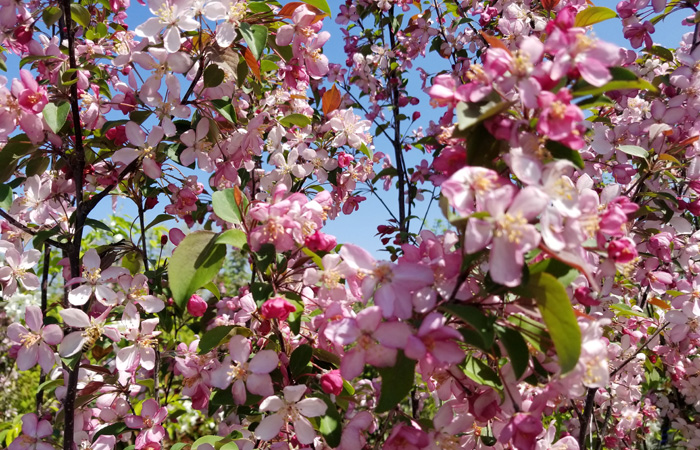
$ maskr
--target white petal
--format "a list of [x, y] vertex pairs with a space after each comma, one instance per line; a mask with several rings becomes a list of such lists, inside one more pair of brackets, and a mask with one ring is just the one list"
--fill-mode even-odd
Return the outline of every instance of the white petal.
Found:
[[279, 433], [281, 429], [284, 424], [284, 420], [280, 415], [274, 414], [263, 419], [255, 430], [255, 434], [257, 438], [267, 441], [272, 439], [276, 437]]
[[266, 397], [261, 403], [260, 406], [260, 411], [265, 412], [270, 412], [270, 411], [274, 412], [280, 410], [284, 405], [284, 401], [280, 397], [276, 396]]
[[321, 416], [325, 413], [327, 409], [327, 405], [322, 399], [318, 398], [308, 398], [298, 402], [296, 405], [301, 414], [307, 417], [316, 417]]
[[64, 323], [72, 327], [81, 328], [86, 328], [90, 326], [90, 321], [89, 317], [86, 313], [79, 309], [75, 308], [70, 308], [60, 311], [59, 313], [63, 319]]

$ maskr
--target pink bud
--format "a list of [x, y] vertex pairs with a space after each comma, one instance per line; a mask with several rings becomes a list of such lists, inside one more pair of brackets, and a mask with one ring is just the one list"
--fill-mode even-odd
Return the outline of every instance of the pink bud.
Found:
[[638, 255], [634, 242], [628, 238], [623, 238], [617, 239], [611, 241], [608, 246], [608, 256], [617, 263], [624, 264], [628, 263], [635, 259]]
[[419, 111], [415, 111], [412, 116], [412, 120], [414, 121], [418, 120], [421, 116], [421, 113]]
[[326, 373], [322, 375], [320, 381], [322, 389], [325, 393], [329, 394], [338, 395], [342, 392], [343, 388], [343, 380], [339, 370], [337, 369]]
[[160, 239], [161, 245], [161, 246], [165, 246], [168, 242], [168, 235], [165, 234], [161, 236], [161, 241]]
[[342, 168], [349, 166], [352, 160], [354, 160], [354, 156], [347, 154], [346, 153], [341, 151], [337, 153], [338, 163], [338, 165]]
[[198, 295], [194, 294], [189, 300], [187, 306], [187, 310], [189, 314], [195, 317], [199, 317], [203, 316], [206, 311], [208, 306], [206, 302]]
[[290, 314], [296, 311], [295, 306], [290, 303], [285, 299], [281, 297], [276, 297], [266, 301], [261, 307], [261, 312], [264, 317], [268, 319], [271, 319], [275, 318], [281, 320], [287, 320]]
[[334, 236], [323, 233], [317, 230], [313, 235], [309, 236], [305, 239], [305, 245], [311, 250], [315, 252], [329, 252], [335, 248], [337, 244], [337, 242]]

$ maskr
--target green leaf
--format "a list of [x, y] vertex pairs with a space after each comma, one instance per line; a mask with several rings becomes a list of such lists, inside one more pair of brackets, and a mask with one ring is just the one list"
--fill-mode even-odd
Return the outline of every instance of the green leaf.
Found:
[[239, 29], [245, 41], [256, 60], [260, 60], [267, 43], [268, 35], [268, 30], [265, 26], [259, 25], [251, 25], [245, 22], [240, 25]]
[[3, 183], [0, 187], [0, 208], [7, 210], [12, 206], [13, 200], [13, 192], [11, 187]]
[[575, 27], [585, 27], [617, 17], [616, 12], [606, 7], [602, 7], [592, 6], [580, 11], [576, 16], [574, 24]]
[[92, 441], [95, 442], [100, 436], [104, 435], [111, 436], [115, 436], [120, 434], [129, 428], [122, 422], [116, 422], [118, 423], [113, 423], [109, 425], [98, 430], [93, 436]]
[[237, 248], [242, 249], [245, 244], [247, 244], [247, 239], [246, 234], [242, 230], [234, 229], [229, 229], [218, 236], [216, 243], [219, 244], [226, 244], [231, 245]]
[[313, 353], [313, 348], [307, 344], [303, 344], [296, 348], [292, 353], [290, 357], [289, 369], [293, 378], [296, 378], [300, 375], [307, 372], [306, 369], [311, 361]]
[[225, 77], [225, 72], [216, 64], [210, 64], [204, 71], [203, 75], [203, 79], [204, 87], [215, 87], [220, 85], [224, 81]]
[[55, 6], [50, 6], [43, 10], [42, 16], [43, 20], [47, 27], [50, 27], [57, 22], [62, 15], [61, 9]]
[[317, 254], [308, 248], [303, 246], [302, 250], [306, 255], [311, 257], [312, 261], [317, 265], [319, 269], [323, 270], [324, 268], [322, 260], [322, 258]]
[[111, 228], [102, 221], [90, 218], [86, 219], [85, 220], [85, 225], [89, 226], [96, 230], [100, 230], [105, 231], [111, 234], [113, 231]]
[[503, 388], [502, 383], [497, 373], [492, 369], [483, 361], [471, 355], [468, 355], [465, 362], [464, 369], [465, 375], [476, 382], [482, 385], [491, 387], [500, 392]]
[[50, 158], [42, 156], [37, 156], [41, 154], [37, 152], [32, 158], [30, 158], [25, 167], [25, 176], [29, 177], [42, 174], [46, 171], [50, 163]]
[[215, 108], [219, 114], [231, 123], [237, 123], [237, 119], [234, 107], [229, 100], [217, 99], [212, 100], [212, 104]]
[[559, 360], [559, 364], [564, 374], [570, 371], [576, 366], [580, 355], [581, 345], [581, 333], [569, 298], [565, 288], [554, 276], [548, 273], [539, 273], [531, 274], [528, 285], [514, 290], [518, 295], [522, 292], [525, 296], [535, 299], [556, 350]]
[[279, 123], [283, 126], [289, 128], [293, 125], [298, 125], [301, 129], [311, 124], [311, 120], [308, 116], [301, 114], [291, 114], [279, 120]]
[[484, 315], [478, 308], [469, 305], [453, 304], [442, 306], [442, 309], [454, 315], [465, 323], [471, 326], [478, 334], [481, 339], [481, 344], [479, 347], [487, 351], [492, 347], [494, 339], [494, 328], [495, 318]]
[[211, 404], [220, 406], [223, 405], [232, 405], [236, 404], [232, 394], [232, 389], [217, 389], [213, 394], [210, 400]]
[[380, 397], [375, 410], [375, 413], [379, 414], [390, 411], [406, 397], [414, 386], [414, 378], [416, 361], [408, 358], [404, 354], [400, 349], [397, 355], [396, 364], [392, 367], [378, 369], [382, 379]]
[[214, 295], [217, 299], [217, 300], [221, 299], [221, 295], [220, 291], [217, 286], [213, 282], [209, 282], [202, 287], [207, 290]]
[[623, 316], [627, 317], [631, 316], [642, 317], [647, 317], [647, 315], [639, 311], [633, 309], [630, 306], [623, 303], [618, 303], [609, 306], [609, 309], [615, 311], [616, 316]]
[[580, 169], [584, 169], [584, 163], [582, 158], [579, 152], [565, 145], [553, 140], [548, 140], [545, 145], [545, 148], [551, 153], [554, 158], [559, 159], [563, 159], [567, 160], [571, 162]]
[[529, 365], [530, 355], [528, 347], [522, 335], [517, 331], [511, 328], [497, 326], [496, 331], [509, 356], [509, 360], [513, 369], [516, 379], [520, 379]]
[[158, 224], [174, 219], [174, 217], [170, 215], [166, 214], [159, 214], [146, 226], [144, 231], [145, 231], [153, 227]]
[[642, 50], [648, 53], [657, 56], [665, 60], [670, 62], [674, 61], [674, 56], [672, 52], [668, 49], [664, 47], [657, 45], [653, 45], [651, 48]]
[[204, 436], [196, 440], [191, 446], [191, 450], [196, 450], [197, 447], [203, 444], [209, 444], [213, 446], [218, 442], [224, 439], [224, 437], [222, 436], [211, 435], [207, 436]]
[[91, 16], [87, 9], [78, 3], [70, 3], [70, 8], [72, 19], [77, 23], [86, 28], [89, 26], [90, 22]]
[[638, 157], [647, 158], [649, 155], [648, 151], [643, 148], [639, 146], [633, 145], [620, 145], [617, 149], [629, 155]]
[[30, 55], [25, 57], [20, 60], [19, 68], [21, 68], [28, 63], [41, 60], [46, 60], [53, 59], [57, 58], [55, 56], [37, 55]]
[[222, 341], [229, 333], [234, 327], [234, 326], [228, 325], [215, 327], [204, 334], [200, 340], [199, 344], [198, 349], [199, 354], [204, 354], [209, 352], [220, 345]]
[[274, 62], [266, 59], [261, 61], [261, 72], [270, 72], [279, 70], [279, 66]]
[[550, 274], [557, 278], [564, 286], [568, 286], [575, 278], [577, 278], [580, 272], [576, 269], [559, 260], [551, 258], [547, 258], [534, 264], [529, 267], [530, 274], [545, 272]]
[[324, 438], [327, 444], [332, 448], [338, 447], [340, 444], [342, 433], [342, 418], [338, 412], [336, 405], [333, 403], [327, 395], [319, 394], [314, 395], [321, 399], [326, 403], [327, 407], [325, 414], [319, 418], [319, 431]]
[[480, 123], [469, 129], [466, 136], [467, 144], [467, 149], [478, 149], [475, 151], [467, 151], [467, 165], [472, 166], [494, 167], [496, 158], [501, 154], [507, 151], [508, 147], [506, 142], [495, 138], [486, 128], [483, 123]]
[[170, 447], [170, 450], [180, 450], [190, 444], [187, 443], [180, 442], [175, 444]]
[[470, 128], [479, 124], [484, 121], [505, 111], [513, 105], [513, 102], [505, 101], [501, 103], [500, 98], [483, 102], [475, 103], [471, 103], [459, 102], [456, 107], [457, 117], [457, 126], [455, 131], [455, 135], [464, 136], [464, 132]]
[[216, 234], [208, 231], [195, 231], [185, 237], [175, 250], [168, 264], [168, 278], [174, 301], [183, 310], [187, 302], [196, 291], [214, 278], [223, 264], [226, 253], [226, 246], [215, 243]]
[[36, 392], [38, 393], [45, 390], [50, 390], [59, 386], [63, 386], [64, 384], [64, 379], [62, 378], [57, 378], [59, 379], [45, 381], [45, 382], [39, 385]]
[[359, 150], [359, 151], [365, 155], [371, 160], [373, 156], [372, 151], [363, 143]]
[[329, 6], [326, 0], [303, 0], [304, 2], [305, 3], [315, 7], [324, 12], [330, 16], [332, 16], [330, 7]]
[[217, 191], [212, 194], [212, 203], [215, 214], [220, 218], [232, 224], [241, 224], [241, 212], [235, 200], [234, 189], [230, 188], [225, 190]]
[[588, 109], [603, 106], [611, 106], [615, 104], [610, 98], [604, 95], [595, 96], [580, 100], [576, 104], [579, 108], [584, 109]]
[[596, 96], [610, 91], [635, 89], [643, 90], [647, 90], [651, 92], [657, 92], [658, 90], [654, 85], [647, 81], [638, 77], [635, 73], [627, 69], [619, 67], [612, 67], [609, 69], [612, 76], [612, 80], [600, 87], [593, 86], [584, 81], [577, 83], [572, 92], [573, 97], [580, 97], [589, 95]]

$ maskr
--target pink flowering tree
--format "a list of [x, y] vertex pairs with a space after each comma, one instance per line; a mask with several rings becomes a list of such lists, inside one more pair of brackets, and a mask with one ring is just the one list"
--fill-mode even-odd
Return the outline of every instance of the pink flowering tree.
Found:
[[[32, 392], [30, 401], [0, 402], [0, 442], [11, 449], [71, 450], [398, 449], [591, 449], [700, 447], [700, 26], [697, 1], [624, 0], [613, 9], [578, 0], [504, 1], [362, 0], [330, 5], [326, 0], [288, 2], [243, 0], [55, 1], [0, 1], [0, 10], [0, 144], [0, 385], [6, 393]], [[376, 241], [360, 241], [357, 234], [328, 231], [351, 215], [376, 234]], [[674, 22], [684, 33], [673, 49], [654, 43], [660, 21]], [[602, 21], [622, 27], [623, 48], [591, 30]], [[107, 220], [109, 208], [131, 211]], [[443, 226], [428, 227], [439, 216]]]

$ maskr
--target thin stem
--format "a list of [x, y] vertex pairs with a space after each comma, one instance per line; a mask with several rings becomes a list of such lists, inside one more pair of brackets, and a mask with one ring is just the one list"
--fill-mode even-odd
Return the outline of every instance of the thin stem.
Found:
[[144, 215], [144, 210], [143, 206], [141, 202], [141, 198], [137, 198], [136, 202], [138, 209], [139, 219], [141, 231], [141, 241], [143, 256], [144, 268], [147, 273], [149, 270], [149, 265], [147, 249], [146, 238], [146, 233]]
[[[44, 258], [42, 270], [41, 295], [41, 308], [42, 316], [45, 317], [46, 315], [48, 304], [48, 285], [51, 250], [50, 246], [45, 241], [44, 246]], [[41, 407], [43, 403], [43, 390], [39, 390], [36, 395], [36, 409], [39, 414], [41, 413]], [[39, 383], [40, 385], [44, 383], [46, 378], [42, 368]]]

